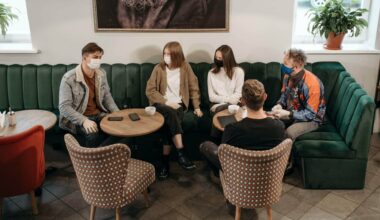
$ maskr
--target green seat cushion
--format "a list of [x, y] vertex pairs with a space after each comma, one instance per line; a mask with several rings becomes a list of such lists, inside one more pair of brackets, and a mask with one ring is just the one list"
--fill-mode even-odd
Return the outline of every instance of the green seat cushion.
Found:
[[323, 132], [316, 131], [318, 132], [313, 132], [307, 133], [298, 137], [297, 140], [297, 141], [306, 140], [320, 140], [337, 141], [343, 141], [342, 137], [336, 132], [327, 132], [321, 131]]
[[[355, 158], [355, 151], [351, 150], [345, 143], [344, 141], [340, 140], [302, 140], [294, 142], [294, 146], [296, 155], [305, 158]], [[329, 137], [334, 138], [338, 136], [336, 136], [332, 135]]]

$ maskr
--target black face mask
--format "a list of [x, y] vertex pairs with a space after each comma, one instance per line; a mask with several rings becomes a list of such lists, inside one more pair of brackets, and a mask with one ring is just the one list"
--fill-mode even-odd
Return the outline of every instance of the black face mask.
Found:
[[214, 58], [214, 62], [217, 67], [219, 68], [223, 67], [224, 64], [222, 60], [217, 60], [219, 59]]

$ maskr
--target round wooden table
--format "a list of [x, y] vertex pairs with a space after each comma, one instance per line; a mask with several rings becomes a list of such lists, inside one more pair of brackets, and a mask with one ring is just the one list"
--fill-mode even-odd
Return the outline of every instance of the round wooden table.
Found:
[[[110, 114], [105, 117], [101, 120], [100, 125], [101, 129], [106, 133], [113, 136], [122, 137], [136, 137], [146, 135], [154, 132], [158, 130], [163, 126], [164, 122], [164, 118], [161, 114], [157, 112], [151, 116], [145, 113], [145, 109], [134, 108], [136, 109], [126, 109], [116, 112]], [[137, 113], [141, 120], [135, 121], [131, 120], [128, 115], [132, 113]], [[109, 121], [108, 118], [118, 116], [124, 117], [122, 121]]]
[[[233, 114], [229, 113], [228, 109], [226, 109], [217, 113], [213, 116], [213, 123], [214, 127], [221, 131], [224, 131], [224, 129], [220, 123], [218, 119], [219, 116], [226, 116], [231, 115]], [[237, 113], [234, 114], [235, 118], [237, 121], [241, 121], [243, 119], [242, 115], [244, 110], [240, 107]]]
[[0, 128], [0, 137], [3, 136], [8, 136], [18, 134], [27, 130], [37, 125], [39, 125], [43, 126], [45, 130], [52, 128], [55, 124], [57, 120], [57, 118], [55, 114], [49, 111], [43, 110], [20, 110], [22, 111], [17, 111], [15, 112], [16, 118], [16, 125], [14, 126], [8, 126], [8, 122], [6, 122], [6, 126], [2, 128]]

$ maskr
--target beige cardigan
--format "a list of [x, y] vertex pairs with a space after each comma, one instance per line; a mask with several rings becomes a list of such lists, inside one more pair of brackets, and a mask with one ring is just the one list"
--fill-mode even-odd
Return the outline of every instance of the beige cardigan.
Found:
[[[198, 80], [192, 70], [191, 66], [187, 62], [183, 62], [185, 63], [180, 67], [180, 96], [181, 94], [183, 104], [188, 108], [189, 106], [189, 100], [191, 98], [194, 109], [200, 108], [200, 93], [198, 84]], [[155, 66], [149, 79], [147, 83], [146, 91], [146, 95], [151, 105], [157, 103], [161, 104], [165, 104], [167, 100], [164, 97], [166, 93], [167, 85], [167, 75], [166, 68], [164, 63], [160, 63]]]

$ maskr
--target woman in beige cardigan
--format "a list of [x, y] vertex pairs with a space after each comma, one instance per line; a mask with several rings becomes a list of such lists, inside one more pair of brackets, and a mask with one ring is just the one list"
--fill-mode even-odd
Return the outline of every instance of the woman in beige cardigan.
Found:
[[179, 165], [186, 170], [192, 170], [196, 168], [194, 164], [186, 157], [183, 149], [184, 147], [182, 139], [183, 130], [181, 124], [184, 116], [184, 112], [188, 110], [190, 99], [194, 108], [194, 114], [199, 117], [203, 116], [200, 106], [200, 95], [198, 83], [198, 79], [193, 72], [190, 65], [186, 61], [181, 46], [178, 42], [168, 42], [163, 49], [163, 61], [155, 66], [146, 87], [146, 96], [148, 97], [150, 104], [156, 107], [157, 111], [161, 113], [165, 119], [164, 130], [165, 132], [162, 162], [158, 168], [158, 177], [165, 180], [169, 175], [169, 159], [170, 149], [169, 140], [171, 140], [177, 149]]

